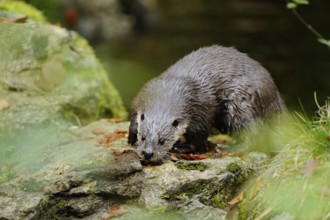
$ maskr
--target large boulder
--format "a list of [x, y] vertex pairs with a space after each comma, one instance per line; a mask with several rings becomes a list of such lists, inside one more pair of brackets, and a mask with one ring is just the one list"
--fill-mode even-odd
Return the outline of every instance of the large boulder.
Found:
[[86, 41], [75, 33], [60, 27], [48, 24], [38, 11], [22, 2], [12, 1], [0, 1], [0, 52], [0, 134], [5, 131], [23, 128], [29, 124], [38, 124], [64, 118], [79, 123], [85, 123], [103, 116], [125, 118], [126, 114], [117, 91], [109, 81], [105, 71], [95, 56], [93, 51]]
[[139, 159], [132, 149], [126, 145], [126, 132], [128, 128], [128, 123], [113, 123], [103, 119], [81, 128], [73, 127], [59, 132], [53, 127], [46, 127], [37, 133], [30, 131], [21, 136], [19, 140], [6, 145], [5, 157], [0, 156], [0, 219], [77, 219], [81, 218], [92, 219], [107, 219], [116, 209], [125, 210], [120, 219], [147, 219], [224, 219], [228, 211], [229, 206], [227, 202], [234, 198], [240, 187], [268, 158], [263, 154], [253, 152], [242, 158], [234, 156], [226, 156], [217, 158], [193, 161], [181, 160], [174, 162], [169, 161], [159, 166], [142, 166]]

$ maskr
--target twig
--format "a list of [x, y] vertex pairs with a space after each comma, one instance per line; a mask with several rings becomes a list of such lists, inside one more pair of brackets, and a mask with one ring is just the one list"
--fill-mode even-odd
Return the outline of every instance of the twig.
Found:
[[[319, 32], [314, 28], [313, 27], [313, 26], [304, 19], [297, 10], [296, 8], [292, 8], [289, 10], [292, 10], [293, 14], [297, 17], [299, 21], [317, 37], [319, 41], [322, 40], [326, 40], [326, 38]], [[330, 50], [330, 45], [326, 44], [326, 45]], [[286, 0], [287, 4], [291, 2], [288, 0]]]
[[313, 26], [304, 19], [299, 13], [296, 9], [291, 9], [296, 17], [297, 17], [300, 22], [305, 26], [316, 36], [320, 39], [325, 39], [325, 37], [323, 35], [313, 28]]

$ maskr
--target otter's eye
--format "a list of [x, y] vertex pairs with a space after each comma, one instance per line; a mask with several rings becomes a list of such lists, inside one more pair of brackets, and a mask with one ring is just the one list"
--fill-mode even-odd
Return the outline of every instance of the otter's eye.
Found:
[[141, 117], [141, 121], [143, 121], [145, 117], [144, 113], [143, 115], [142, 113], [140, 119]]
[[178, 120], [174, 120], [172, 124], [172, 126], [177, 127], [179, 123], [179, 121]]
[[160, 138], [158, 142], [160, 145], [164, 145], [165, 143], [165, 139], [164, 138]]
[[146, 139], [144, 135], [142, 135], [141, 140], [144, 141], [146, 140], [144, 139]]

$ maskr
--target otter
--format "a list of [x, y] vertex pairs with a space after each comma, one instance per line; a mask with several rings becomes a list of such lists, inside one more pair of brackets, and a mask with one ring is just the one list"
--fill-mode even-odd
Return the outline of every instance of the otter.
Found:
[[140, 91], [133, 101], [131, 109], [132, 114], [129, 128], [128, 143], [132, 145], [137, 145], [137, 152], [142, 159], [155, 163], [161, 163], [168, 158], [169, 153], [179, 141], [183, 135], [185, 139], [183, 147], [174, 148], [179, 152], [203, 151], [207, 149], [207, 140], [212, 128], [216, 128], [222, 133], [232, 133], [259, 123], [262, 119], [284, 111], [286, 108], [281, 96], [268, 71], [257, 62], [245, 54], [240, 52], [233, 48], [214, 45], [209, 47], [204, 47], [192, 52], [178, 61], [159, 76], [149, 81]]

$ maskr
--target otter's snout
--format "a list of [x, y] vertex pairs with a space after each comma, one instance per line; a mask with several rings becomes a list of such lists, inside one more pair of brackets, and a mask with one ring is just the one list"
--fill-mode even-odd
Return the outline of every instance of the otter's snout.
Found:
[[150, 160], [153, 156], [154, 155], [153, 152], [146, 151], [142, 151], [142, 153], [144, 157], [145, 160]]

